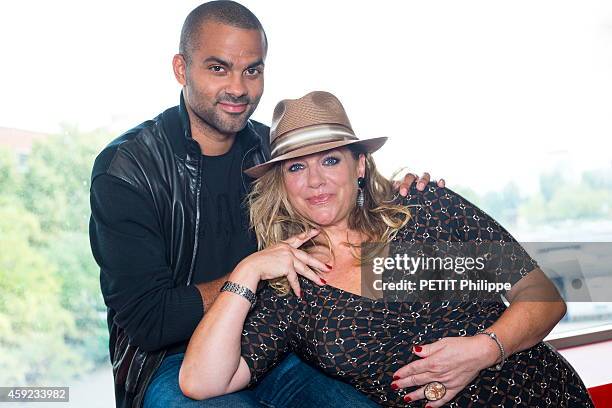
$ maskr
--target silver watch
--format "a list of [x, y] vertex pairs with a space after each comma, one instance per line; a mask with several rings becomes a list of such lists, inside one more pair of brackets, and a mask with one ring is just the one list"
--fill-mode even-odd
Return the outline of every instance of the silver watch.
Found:
[[251, 304], [249, 311], [253, 309], [256, 303], [256, 295], [247, 287], [230, 281], [226, 281], [220, 290], [220, 292], [226, 291], [234, 293], [239, 295], [243, 297], [249, 301]]
[[486, 335], [492, 339], [497, 345], [500, 351], [500, 362], [497, 364], [491, 367], [489, 367], [489, 370], [496, 371], [501, 371], [503, 365], [505, 361], [506, 357], [505, 351], [503, 346], [501, 342], [495, 333], [483, 330], [477, 331], [477, 335], [480, 334]]

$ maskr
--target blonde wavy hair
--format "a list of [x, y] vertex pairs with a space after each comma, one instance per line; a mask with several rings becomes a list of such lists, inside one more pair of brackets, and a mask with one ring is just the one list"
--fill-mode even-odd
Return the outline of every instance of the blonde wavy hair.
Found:
[[[356, 161], [361, 154], [365, 154], [365, 170], [364, 203], [363, 207], [355, 206], [349, 215], [348, 226], [351, 230], [364, 234], [368, 239], [360, 244], [369, 243], [367, 254], [362, 253], [360, 258], [355, 255], [358, 267], [372, 259], [397, 233], [411, 218], [409, 208], [395, 203], [393, 183], [378, 172], [374, 161], [370, 154], [352, 146], [347, 146]], [[264, 175], [254, 181], [252, 189], [246, 199], [249, 205], [250, 223], [255, 232], [260, 250], [274, 245], [294, 235], [313, 229], [321, 229], [318, 225], [295, 210], [289, 201], [283, 178], [283, 169], [281, 163], [276, 164]], [[289, 294], [290, 288], [287, 278], [271, 279], [270, 284], [280, 296]], [[333, 258], [334, 252], [329, 238], [323, 230], [321, 233], [326, 243], [327, 250]], [[312, 240], [299, 248], [307, 251], [316, 245]], [[344, 244], [354, 249], [361, 246], [346, 242]]]

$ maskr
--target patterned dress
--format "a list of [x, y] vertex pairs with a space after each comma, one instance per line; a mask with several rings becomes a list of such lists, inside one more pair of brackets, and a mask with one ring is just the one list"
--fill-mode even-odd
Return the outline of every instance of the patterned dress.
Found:
[[[327, 374], [350, 384], [381, 406], [422, 407], [427, 400], [404, 402], [402, 397], [417, 387], [394, 391], [390, 386], [394, 371], [420, 357], [412, 353], [412, 346], [434, 342], [444, 337], [470, 336], [493, 324], [507, 308], [502, 301], [492, 302], [469, 301], [463, 302], [395, 302], [365, 298], [330, 286], [318, 286], [301, 277], [302, 300], [292, 294], [280, 297], [266, 284], [259, 292], [257, 304], [247, 317], [242, 335], [242, 355], [251, 370], [251, 384], [255, 384], [288, 353], [292, 351]], [[593, 407], [584, 384], [569, 363], [546, 343], [541, 342], [531, 348], [514, 354], [507, 359], [501, 371], [484, 370], [445, 407]], [[451, 190], [437, 187], [431, 183], [423, 193], [413, 188], [402, 203], [411, 207], [412, 218], [394, 239], [399, 243], [440, 242], [507, 242], [522, 250], [511, 235], [489, 216]], [[538, 266], [524, 251], [513, 258], [519, 273], [513, 282]]]

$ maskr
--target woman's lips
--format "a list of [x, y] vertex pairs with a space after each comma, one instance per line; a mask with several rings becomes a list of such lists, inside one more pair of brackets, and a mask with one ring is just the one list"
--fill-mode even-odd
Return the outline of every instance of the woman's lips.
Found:
[[312, 205], [319, 205], [327, 203], [332, 195], [330, 194], [322, 194], [320, 195], [314, 196], [307, 199], [308, 203]]
[[224, 111], [228, 113], [241, 113], [245, 111], [247, 107], [247, 104], [231, 104], [220, 102], [219, 104]]

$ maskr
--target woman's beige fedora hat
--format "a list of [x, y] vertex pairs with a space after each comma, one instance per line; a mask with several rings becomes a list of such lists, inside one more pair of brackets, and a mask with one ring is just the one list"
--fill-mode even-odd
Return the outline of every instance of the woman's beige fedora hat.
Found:
[[246, 174], [253, 178], [258, 178], [264, 175], [271, 167], [275, 163], [285, 160], [349, 145], [359, 145], [366, 152], [371, 153], [377, 150], [387, 141], [387, 137], [381, 137], [366, 139], [358, 139], [353, 131], [343, 106], [337, 98], [330, 93], [322, 91], [314, 91], [298, 99], [285, 99], [278, 103], [274, 110], [270, 134], [271, 160], [245, 170]]

